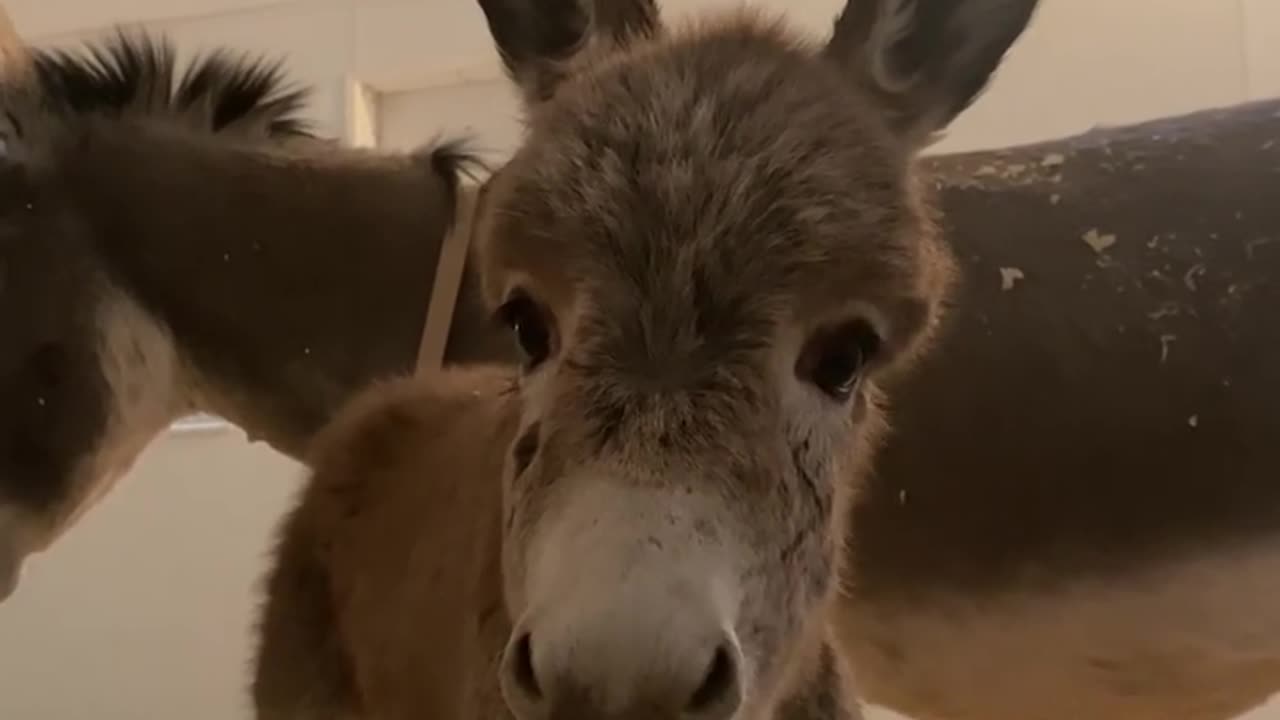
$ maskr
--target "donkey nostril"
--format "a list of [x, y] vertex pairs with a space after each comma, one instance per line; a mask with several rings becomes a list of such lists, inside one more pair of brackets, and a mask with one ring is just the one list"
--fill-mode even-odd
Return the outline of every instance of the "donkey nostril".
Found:
[[705, 713], [727, 702], [736, 704], [737, 680], [737, 668], [732, 651], [720, 644], [713, 655], [701, 682], [691, 697], [685, 711], [695, 714]]
[[512, 674], [517, 686], [531, 699], [537, 700], [542, 698], [542, 690], [538, 682], [533, 663], [530, 633], [524, 633], [517, 640], [511, 650], [513, 654], [512, 660]]

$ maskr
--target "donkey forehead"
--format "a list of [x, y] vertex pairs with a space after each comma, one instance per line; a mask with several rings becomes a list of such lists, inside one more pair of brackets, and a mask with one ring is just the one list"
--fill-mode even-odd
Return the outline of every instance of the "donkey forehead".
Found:
[[911, 272], [909, 225], [914, 220], [905, 190], [906, 159], [864, 110], [862, 101], [831, 70], [800, 51], [767, 39], [732, 37], [653, 48], [567, 82], [555, 98], [532, 112], [529, 139], [497, 183], [500, 212], [493, 218], [498, 262], [535, 274], [561, 275], [566, 285], [579, 286], [584, 278], [613, 280], [620, 287], [639, 278], [654, 285], [650, 294], [667, 294], [671, 287], [705, 287], [723, 296], [750, 285], [754, 294], [812, 289], [824, 279], [842, 274], [844, 283], [856, 283], [862, 274], [896, 283], [898, 271]]
[[[709, 194], [724, 197], [746, 193], [748, 184], [763, 185], [779, 202], [799, 198], [807, 205], [846, 202], [852, 193], [887, 200], [900, 190], [907, 157], [884, 130], [873, 106], [827, 63], [773, 35], [768, 28], [730, 26], [706, 36], [647, 47], [566, 80], [553, 100], [533, 109], [525, 153], [536, 158], [537, 178], [576, 194], [589, 186], [619, 194], [642, 181], [650, 191], [667, 189], [669, 206], [692, 209]], [[658, 173], [658, 178], [643, 178], [645, 172]]]

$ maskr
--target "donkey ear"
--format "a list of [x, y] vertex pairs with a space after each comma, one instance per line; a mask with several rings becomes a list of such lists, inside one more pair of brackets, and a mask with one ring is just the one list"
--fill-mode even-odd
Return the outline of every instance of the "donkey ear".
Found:
[[1029, 24], [1039, 0], [850, 0], [835, 22], [834, 33], [823, 53], [852, 73], [855, 79], [887, 106], [892, 130], [912, 144], [924, 144], [932, 134], [944, 128], [981, 94], [1006, 52]]
[[523, 93], [527, 103], [538, 103], [550, 99], [559, 83], [571, 73], [574, 59], [592, 46], [623, 47], [636, 38], [653, 36], [659, 29], [658, 12], [653, 0], [478, 0], [507, 72]]

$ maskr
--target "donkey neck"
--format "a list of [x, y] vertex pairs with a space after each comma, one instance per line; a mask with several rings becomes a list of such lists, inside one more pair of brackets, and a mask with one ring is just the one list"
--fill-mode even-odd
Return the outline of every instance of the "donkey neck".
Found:
[[[299, 458], [311, 437], [341, 403], [370, 380], [403, 374], [413, 367], [440, 243], [453, 222], [455, 181], [436, 149], [407, 156], [379, 155], [308, 142], [292, 147], [266, 149], [158, 126], [114, 124], [90, 135], [67, 165], [66, 188], [93, 235], [108, 276], [170, 330], [179, 353], [191, 370], [192, 387], [180, 388], [195, 409], [221, 415], [281, 451]], [[468, 273], [463, 282], [447, 352], [448, 361], [502, 359], [507, 343], [483, 321], [478, 282]]]

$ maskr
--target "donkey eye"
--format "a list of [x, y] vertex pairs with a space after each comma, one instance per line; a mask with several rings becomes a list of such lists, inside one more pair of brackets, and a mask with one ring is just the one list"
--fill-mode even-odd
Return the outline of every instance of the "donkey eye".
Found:
[[879, 350], [880, 338], [868, 323], [862, 320], [855, 320], [815, 333], [808, 341], [798, 360], [796, 371], [799, 378], [812, 384], [833, 399], [842, 402], [848, 400], [858, 388], [864, 375], [865, 368]]
[[544, 362], [551, 352], [551, 331], [545, 314], [539, 305], [523, 293], [518, 293], [500, 307], [498, 314], [500, 321], [511, 329], [520, 350], [523, 355], [526, 368], [531, 369]]

